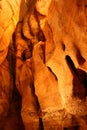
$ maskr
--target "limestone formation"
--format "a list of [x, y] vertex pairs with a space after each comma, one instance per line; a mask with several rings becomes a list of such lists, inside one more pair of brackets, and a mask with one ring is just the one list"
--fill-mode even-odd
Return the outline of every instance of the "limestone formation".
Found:
[[[25, 12], [26, 12], [27, 8], [26, 4], [24, 4], [24, 2], [20, 0], [19, 1], [15, 0], [12, 1], [8, 0], [1, 0], [0, 3], [0, 130], [4, 129], [8, 130], [13, 129], [11, 130], [16, 129], [12, 127], [16, 126], [16, 123], [19, 123], [18, 119], [20, 114], [19, 112], [18, 118], [15, 113], [15, 109], [14, 106], [16, 106], [15, 102], [14, 102], [16, 98], [13, 99], [14, 95], [13, 89], [14, 90], [15, 82], [15, 66], [15, 56], [14, 47], [10, 44], [13, 44], [13, 41], [12, 36], [14, 32], [18, 21], [22, 19]], [[24, 13], [21, 14], [21, 18], [20, 15], [21, 10], [20, 5], [23, 9], [24, 7]], [[10, 118], [13, 114], [14, 116], [12, 120], [13, 120], [11, 123], [11, 118]], [[15, 119], [16, 116], [16, 121]], [[12, 125], [7, 125], [10, 124]], [[8, 123], [7, 121], [8, 119]], [[20, 130], [20, 127], [19, 128]]]
[[[87, 5], [87, 0], [52, 0], [45, 1], [47, 0], [12, 0], [14, 1], [6, 0], [1, 0], [0, 3], [0, 84], [0, 120], [1, 120], [0, 129], [11, 130], [15, 129], [34, 130], [56, 130], [54, 129], [63, 130], [87, 130], [87, 60], [87, 44]], [[18, 123], [19, 127], [15, 127], [14, 119]], [[11, 128], [9, 125], [10, 121], [12, 123]], [[6, 124], [7, 128], [3, 126]], [[13, 117], [11, 118], [11, 114]]]

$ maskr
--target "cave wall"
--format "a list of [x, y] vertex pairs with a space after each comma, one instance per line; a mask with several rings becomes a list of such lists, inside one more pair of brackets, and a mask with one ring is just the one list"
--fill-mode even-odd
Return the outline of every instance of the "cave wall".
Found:
[[0, 98], [0, 130], [18, 130], [22, 129], [29, 130], [40, 130], [38, 129], [45, 130], [53, 129], [64, 130], [87, 130], [87, 61], [86, 63], [87, 55], [87, 36], [87, 1], [85, 0], [60, 0], [62, 1], [56, 0], [23, 0], [16, 1], [18, 0], [9, 1], [11, 0], [1, 0], [0, 3]]

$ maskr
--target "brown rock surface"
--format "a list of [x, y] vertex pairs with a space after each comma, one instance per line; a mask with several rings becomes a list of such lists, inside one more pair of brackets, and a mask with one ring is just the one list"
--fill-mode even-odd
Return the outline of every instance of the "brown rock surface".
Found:
[[[22, 124], [20, 117], [20, 111], [17, 115], [18, 109], [16, 112], [16, 106], [19, 110], [19, 104], [17, 107], [16, 105], [19, 99], [18, 100], [18, 95], [14, 96], [14, 94], [13, 90], [15, 90], [15, 78], [14, 73], [15, 75], [14, 69], [15, 63], [14, 56], [15, 56], [13, 47], [12, 46], [12, 45], [10, 47], [10, 43], [12, 44], [12, 37], [14, 30], [15, 32], [16, 25], [19, 20], [20, 19], [22, 19], [24, 14], [23, 12], [20, 18], [20, 15], [21, 9], [20, 10], [21, 2], [22, 1], [12, 0], [14, 1], [6, 0], [1, 0], [0, 3], [0, 130], [4, 129], [9, 130], [18, 129], [16, 130], [23, 129], [20, 126], [20, 123], [22, 126]], [[24, 4], [23, 6], [25, 8], [27, 8]], [[19, 125], [19, 127], [17, 126], [16, 128], [16, 124]], [[24, 8], [24, 13], [25, 11], [26, 11]], [[19, 120], [20, 118], [20, 121], [17, 120]], [[17, 94], [16, 92], [15, 94]], [[15, 129], [14, 127], [15, 125]]]
[[[27, 8], [24, 2], [23, 2], [24, 0], [21, 2], [21, 0], [17, 1], [18, 0], [9, 1], [11, 0], [1, 0], [0, 3], [0, 64], [3, 62], [7, 54], [7, 51], [6, 51], [8, 47], [10, 42], [12, 39], [12, 35], [16, 27], [17, 22], [23, 18], [23, 16], [25, 13], [27, 9]], [[21, 14], [21, 9], [20, 6], [23, 8], [22, 11], [24, 8], [24, 12]], [[21, 16], [20, 18], [20, 13], [21, 15]], [[3, 54], [3, 59], [2, 57]], [[25, 5], [22, 5], [23, 4]]]
[[[15, 129], [16, 130], [22, 129], [29, 130], [50, 130], [48, 129], [55, 130], [55, 129], [62, 130], [87, 130], [87, 60], [87, 36], [87, 1], [85, 0], [50, 0], [26, 0], [21, 1], [13, 0], [14, 1], [6, 0], [1, 0], [0, 3], [0, 85], [0, 120], [1, 120], [0, 129], [11, 130]], [[11, 127], [8, 123], [12, 123]], [[3, 126], [6, 124], [7, 128]], [[15, 34], [13, 35], [14, 30]], [[18, 90], [17, 92], [16, 87]]]
[[[85, 30], [86, 24], [86, 20], [85, 7], [86, 1], [85, 1], [81, 3], [80, 4], [78, 8], [78, 1], [67, 1], [65, 7], [65, 1], [63, 1], [60, 3], [56, 1], [53, 1], [51, 4], [50, 9], [49, 7], [48, 23], [53, 33], [53, 39], [55, 46], [56, 46], [52, 56], [51, 57], [47, 62], [47, 66], [49, 66], [59, 79], [58, 82], [59, 88], [63, 101], [65, 109], [70, 113], [74, 114], [83, 115], [87, 114], [87, 110], [86, 93], [86, 82], [87, 78], [86, 67], [86, 60], [87, 56], [85, 53], [87, 49], [86, 46], [86, 34]], [[79, 20], [80, 22], [83, 17], [83, 21], [80, 26], [79, 24]], [[70, 4], [72, 3], [72, 8], [70, 8]], [[62, 7], [60, 11], [58, 7]], [[57, 22], [54, 24], [55, 19]], [[82, 76], [83, 78], [84, 76], [84, 82], [83, 80]], [[81, 9], [80, 11], [78, 10]], [[58, 23], [60, 24], [55, 24]], [[58, 58], [57, 56], [58, 54]]]

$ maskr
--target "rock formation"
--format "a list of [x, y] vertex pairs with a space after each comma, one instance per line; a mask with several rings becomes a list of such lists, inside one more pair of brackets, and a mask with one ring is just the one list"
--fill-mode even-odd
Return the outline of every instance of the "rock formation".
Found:
[[0, 129], [11, 130], [40, 130], [52, 130], [56, 129], [61, 130], [87, 130], [87, 61], [86, 63], [87, 55], [86, 53], [87, 49], [87, 45], [86, 47], [87, 39], [86, 37], [87, 33], [87, 0], [60, 0], [25, 0], [18, 0], [20, 1], [14, 0], [12, 2], [9, 0], [1, 0], [0, 3], [0, 66], [0, 98], [0, 118], [1, 122], [0, 125]]

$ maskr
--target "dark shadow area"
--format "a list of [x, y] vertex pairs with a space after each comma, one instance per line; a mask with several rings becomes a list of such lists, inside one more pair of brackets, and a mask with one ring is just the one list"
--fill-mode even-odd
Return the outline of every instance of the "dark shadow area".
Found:
[[73, 126], [68, 128], [64, 128], [64, 130], [80, 130], [78, 124], [77, 126]]
[[78, 76], [77, 78], [74, 74], [73, 83], [73, 96], [77, 97], [81, 99], [84, 99], [85, 101], [87, 94], [87, 73], [84, 71], [80, 69], [77, 69]]
[[70, 56], [68, 55], [67, 54], [65, 58], [67, 63], [69, 67], [72, 72], [73, 73], [77, 76], [78, 76], [77, 69], [76, 69], [74, 64]]
[[81, 99], [85, 100], [87, 95], [87, 73], [84, 71], [80, 69], [76, 69], [76, 68], [70, 56], [67, 55], [66, 58], [67, 64], [68, 64], [71, 71], [73, 75], [73, 96], [76, 97], [80, 98]]
[[70, 115], [72, 116], [70, 120], [69, 119], [69, 124], [65, 123], [68, 125], [65, 127], [64, 126], [64, 130], [81, 130], [79, 129], [80, 127], [78, 120], [75, 115]]
[[79, 65], [81, 65], [86, 61], [82, 56], [79, 50], [77, 48], [77, 54], [76, 55]]
[[11, 74], [11, 78], [12, 82], [11, 80], [12, 85], [11, 83], [12, 87], [12, 95], [10, 100], [9, 101], [10, 105], [9, 114], [7, 118], [5, 120], [5, 126], [4, 130], [24, 130], [24, 126], [22, 121], [21, 114], [22, 99], [21, 96], [18, 91], [16, 87], [16, 48], [14, 42], [15, 44], [15, 40], [14, 35], [13, 33], [12, 41], [9, 46], [8, 48], [8, 52], [7, 59], [9, 63], [9, 69]]
[[61, 42], [62, 48], [62, 50], [65, 51], [66, 49], [66, 47], [63, 41]]
[[42, 123], [42, 118], [39, 118], [39, 130], [44, 130], [43, 121]]

